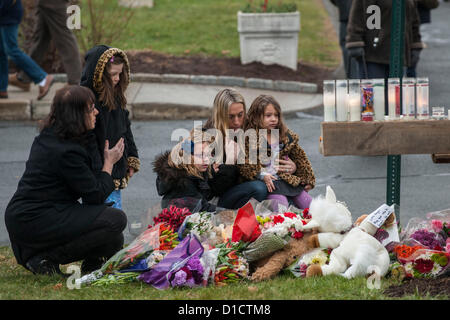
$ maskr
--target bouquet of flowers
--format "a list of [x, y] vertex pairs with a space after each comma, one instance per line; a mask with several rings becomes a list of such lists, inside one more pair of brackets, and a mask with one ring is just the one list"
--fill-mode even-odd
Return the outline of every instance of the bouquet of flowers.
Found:
[[100, 270], [104, 274], [112, 273], [113, 271], [123, 269], [129, 266], [134, 262], [138, 262], [140, 259], [145, 258], [153, 252], [153, 250], [156, 250], [160, 248], [160, 237], [161, 223], [151, 228], [147, 229], [138, 236], [131, 244], [119, 251], [104, 264]]
[[191, 215], [187, 217], [182, 225], [179, 229], [178, 234], [181, 240], [189, 234], [193, 234], [199, 238], [201, 242], [206, 242], [212, 246], [223, 242], [223, 236], [224, 230], [223, 225], [215, 226], [213, 222], [213, 213], [209, 212], [199, 212]]
[[248, 243], [242, 242], [233, 242], [229, 240], [225, 243], [217, 245], [220, 250], [218, 255], [214, 278], [214, 283], [219, 286], [223, 286], [228, 284], [240, 281], [244, 279], [248, 279], [249, 269], [248, 263], [241, 253], [244, 250]]
[[303, 217], [308, 215], [308, 211], [303, 211], [307, 214], [297, 214], [293, 212], [287, 212], [280, 214], [267, 216], [265, 217], [257, 216], [257, 219], [261, 226], [263, 234], [266, 233], [273, 233], [281, 238], [286, 239], [292, 238], [299, 239], [303, 237], [303, 225], [307, 224], [307, 219]]
[[448, 271], [450, 254], [445, 252], [427, 249], [418, 249], [412, 254], [406, 258], [400, 258], [399, 261], [403, 265], [406, 277], [411, 278], [433, 278], [447, 273]]
[[181, 287], [186, 286], [191, 288], [197, 286], [201, 285], [203, 282], [203, 277], [204, 269], [202, 264], [198, 256], [192, 256], [183, 267], [176, 272], [172, 273], [171, 277], [170, 277], [169, 281], [172, 287]]
[[175, 231], [170, 225], [164, 224], [160, 224], [160, 232], [159, 241], [160, 243], [159, 250], [171, 250], [175, 248], [179, 243], [178, 239], [178, 235]]
[[330, 256], [332, 249], [325, 249], [317, 248], [303, 255], [295, 262], [285, 269], [285, 273], [286, 272], [297, 277], [306, 277], [306, 271], [309, 266], [313, 264], [318, 264], [322, 266], [329, 263]]
[[157, 216], [153, 218], [154, 223], [156, 224], [160, 223], [164, 223], [172, 228], [174, 231], [178, 231], [179, 228], [182, 224], [187, 216], [191, 215], [191, 213], [188, 208], [180, 208], [171, 205], [167, 210], [167, 208], [163, 209], [161, 213]]

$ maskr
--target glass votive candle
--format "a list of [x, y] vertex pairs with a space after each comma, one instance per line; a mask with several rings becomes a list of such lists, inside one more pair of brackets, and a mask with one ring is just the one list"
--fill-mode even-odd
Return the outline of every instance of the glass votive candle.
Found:
[[336, 120], [339, 121], [348, 121], [348, 81], [346, 80], [336, 80]]
[[374, 120], [380, 121], [385, 119], [385, 80], [383, 79], [373, 79], [373, 86], [374, 96], [373, 100], [374, 110]]
[[374, 95], [373, 80], [371, 79], [362, 79], [361, 82], [360, 86], [361, 98], [361, 119], [364, 121], [373, 121], [374, 112], [374, 108], [373, 104], [374, 100]]
[[400, 119], [401, 108], [400, 107], [400, 79], [398, 78], [389, 78], [388, 81], [388, 111], [389, 119], [392, 120], [396, 120]]
[[429, 119], [429, 79], [426, 77], [416, 78], [416, 96], [417, 114], [417, 118], [420, 119]]
[[349, 115], [349, 121], [360, 121], [361, 119], [361, 107], [360, 84], [360, 80], [358, 79], [350, 79], [349, 81], [348, 79], [349, 96], [348, 101]]
[[335, 80], [324, 80], [323, 83], [323, 94], [324, 116], [324, 121], [336, 121], [336, 89]]
[[402, 85], [403, 92], [402, 95], [402, 111], [403, 119], [408, 120], [416, 119], [415, 118], [416, 114], [415, 107], [415, 84], [416, 82], [414, 78], [403, 78]]

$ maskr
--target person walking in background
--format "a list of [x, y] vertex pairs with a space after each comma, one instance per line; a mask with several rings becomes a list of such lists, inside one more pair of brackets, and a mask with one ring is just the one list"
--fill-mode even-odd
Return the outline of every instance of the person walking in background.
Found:
[[130, 68], [127, 56], [124, 51], [104, 45], [100, 45], [94, 47], [87, 52], [81, 81], [81, 85], [90, 88], [95, 93], [96, 99], [96, 107], [99, 111], [97, 118], [97, 124], [94, 131], [97, 137], [100, 156], [104, 147], [105, 140], [109, 140], [111, 144], [116, 144], [121, 138], [125, 138], [125, 150], [123, 156], [114, 166], [112, 173], [115, 185], [115, 189], [108, 198], [106, 202], [114, 202], [113, 207], [121, 209], [122, 207], [121, 189], [125, 189], [128, 185], [129, 180], [140, 168], [140, 162], [137, 149], [131, 128], [131, 123], [129, 117], [129, 112], [126, 107], [127, 103], [125, 92], [129, 84], [130, 76]]
[[333, 5], [337, 6], [339, 13], [339, 43], [341, 48], [343, 60], [345, 71], [347, 78], [351, 78], [351, 76], [358, 77], [357, 70], [357, 65], [353, 63], [348, 58], [348, 51], [345, 46], [347, 31], [348, 20], [351, 7], [352, 3], [352, 0], [330, 0]]
[[53, 76], [48, 74], [40, 68], [38, 64], [21, 50], [18, 45], [18, 29], [23, 16], [23, 9], [21, 0], [2, 0], [0, 3], [0, 98], [8, 98], [7, 90], [8, 84], [15, 84], [9, 83], [8, 74], [8, 57], [13, 61], [17, 68], [22, 69], [34, 83], [39, 85], [39, 93], [37, 99], [39, 100], [46, 96], [53, 82]]
[[[417, 7], [419, 15], [420, 23], [421, 25], [429, 23], [431, 23], [431, 9], [436, 9], [439, 5], [439, 1], [437, 0], [415, 0]], [[417, 62], [416, 65], [411, 65], [411, 66], [407, 68], [406, 75], [408, 77], [415, 77], [417, 76], [416, 72]]]
[[[51, 40], [56, 48], [62, 61], [63, 67], [67, 74], [68, 84], [79, 84], [82, 70], [79, 50], [76, 38], [72, 32], [67, 26], [67, 12], [68, 0], [38, 0], [36, 10], [37, 22], [34, 30], [33, 41], [29, 54], [32, 59], [42, 66], [48, 52]], [[26, 73], [24, 69], [18, 73], [10, 75], [9, 82], [25, 91], [30, 91], [30, 80]]]

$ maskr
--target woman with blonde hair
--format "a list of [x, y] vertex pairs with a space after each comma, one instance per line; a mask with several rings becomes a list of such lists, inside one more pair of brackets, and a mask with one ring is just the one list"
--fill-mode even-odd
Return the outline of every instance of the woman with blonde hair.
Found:
[[[224, 148], [223, 157], [223, 164], [217, 165], [219, 175], [222, 171], [224, 175], [227, 170], [238, 170], [237, 165], [246, 159], [243, 146], [243, 139], [234, 139], [240, 134], [244, 135], [243, 126], [247, 115], [244, 97], [237, 91], [229, 87], [218, 92], [214, 100], [212, 115], [203, 128], [208, 129], [216, 128], [222, 134]], [[248, 181], [245, 177], [239, 175], [232, 187], [223, 192], [218, 201], [218, 205], [225, 208], [234, 209], [240, 208], [244, 205], [252, 198], [261, 201], [265, 200], [268, 194], [266, 186], [261, 180]], [[280, 162], [280, 168], [289, 172], [295, 172], [297, 166], [289, 158]]]

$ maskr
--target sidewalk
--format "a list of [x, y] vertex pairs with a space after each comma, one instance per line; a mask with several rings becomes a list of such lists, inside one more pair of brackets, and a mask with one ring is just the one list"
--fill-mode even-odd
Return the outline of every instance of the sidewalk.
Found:
[[[322, 94], [317, 92], [317, 86], [312, 84], [284, 81], [277, 81], [258, 79], [249, 79], [229, 77], [170, 75], [134, 74], [127, 91], [128, 107], [133, 120], [178, 120], [200, 118], [205, 118], [210, 115], [214, 97], [223, 88], [232, 87], [241, 92], [245, 99], [248, 109], [253, 99], [260, 94], [271, 94], [280, 102], [285, 115], [316, 107], [322, 105]], [[37, 85], [32, 85], [30, 92], [24, 92], [13, 86], [9, 86], [9, 99], [0, 99], [0, 120], [38, 120], [43, 118], [49, 113], [51, 101], [56, 91], [65, 85], [65, 76], [59, 74], [48, 95], [42, 101], [37, 101], [38, 89]]]

